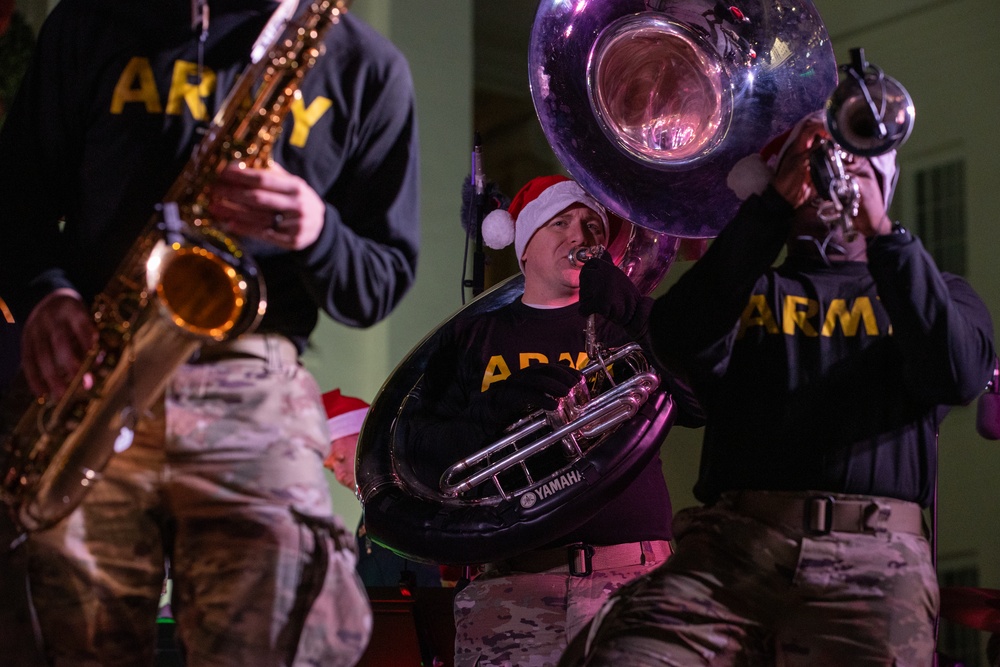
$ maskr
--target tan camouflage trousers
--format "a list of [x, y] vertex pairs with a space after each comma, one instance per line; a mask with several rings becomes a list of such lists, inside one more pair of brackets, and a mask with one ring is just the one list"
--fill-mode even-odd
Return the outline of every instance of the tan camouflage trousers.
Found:
[[168, 556], [174, 585], [172, 608], [189, 667], [252, 667], [353, 665], [364, 650], [371, 631], [371, 611], [354, 567], [353, 538], [333, 513], [322, 462], [327, 446], [326, 419], [316, 382], [299, 364], [287, 339], [265, 360], [248, 356], [180, 367], [164, 400], [138, 427], [134, 445], [114, 458], [81, 507], [54, 528], [34, 535], [28, 542], [32, 597], [39, 614], [47, 656], [55, 666], [148, 667], [153, 664], [155, 621]]
[[552, 667], [556, 665], [568, 642], [593, 616], [612, 593], [630, 581], [653, 570], [659, 563], [651, 560], [644, 565], [594, 571], [586, 577], [569, 575], [567, 566], [540, 573], [489, 573], [481, 575], [455, 595], [456, 642], [455, 667]]
[[560, 666], [671, 667], [719, 666], [842, 667], [930, 667], [934, 657], [933, 621], [938, 607], [938, 590], [928, 542], [919, 535], [897, 532], [850, 533], [838, 532], [809, 537], [800, 530], [773, 527], [727, 509], [723, 500], [717, 507], [682, 510], [673, 521], [677, 550], [665, 565], [620, 590], [598, 613], [591, 627], [579, 634], [560, 662]]

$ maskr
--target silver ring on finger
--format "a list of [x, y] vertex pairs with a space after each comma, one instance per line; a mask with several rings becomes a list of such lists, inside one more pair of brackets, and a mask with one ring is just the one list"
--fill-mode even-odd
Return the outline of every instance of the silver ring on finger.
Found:
[[271, 229], [277, 231], [279, 227], [283, 222], [285, 218], [284, 214], [281, 212], [275, 212], [272, 218]]

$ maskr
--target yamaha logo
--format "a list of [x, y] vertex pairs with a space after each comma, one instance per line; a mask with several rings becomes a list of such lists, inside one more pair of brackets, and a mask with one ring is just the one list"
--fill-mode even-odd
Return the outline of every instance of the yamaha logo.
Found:
[[544, 499], [555, 493], [564, 490], [584, 480], [581, 475], [577, 470], [571, 470], [544, 484], [536, 489], [540, 499]]
[[540, 499], [544, 499], [558, 492], [568, 488], [582, 481], [584, 477], [577, 471], [571, 470], [540, 486], [534, 491], [525, 492], [520, 499], [521, 506], [526, 509], [530, 508], [536, 504]]

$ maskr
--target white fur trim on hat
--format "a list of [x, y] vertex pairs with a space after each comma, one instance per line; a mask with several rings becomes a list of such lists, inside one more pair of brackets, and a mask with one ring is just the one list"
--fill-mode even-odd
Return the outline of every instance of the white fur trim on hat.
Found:
[[606, 237], [610, 235], [607, 215], [603, 207], [592, 197], [585, 192], [574, 180], [557, 182], [546, 189], [524, 207], [519, 214], [514, 226], [515, 236], [514, 241], [516, 255], [520, 269], [524, 271], [523, 256], [525, 249], [534, 233], [552, 218], [573, 204], [583, 204], [597, 213], [602, 221]]
[[359, 433], [364, 420], [368, 412], [368, 408], [362, 408], [340, 414], [332, 418], [328, 419], [328, 425], [331, 441], [344, 437], [357, 434]]

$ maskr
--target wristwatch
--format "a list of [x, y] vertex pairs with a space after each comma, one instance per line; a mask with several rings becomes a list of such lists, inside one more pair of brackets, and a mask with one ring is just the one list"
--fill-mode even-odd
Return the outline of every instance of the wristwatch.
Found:
[[879, 234], [875, 234], [867, 238], [869, 243], [878, 238], [891, 238], [901, 236], [908, 236], [908, 230], [897, 221], [893, 221], [891, 227], [887, 232]]

